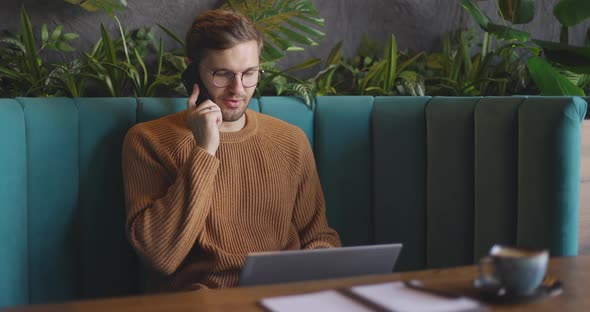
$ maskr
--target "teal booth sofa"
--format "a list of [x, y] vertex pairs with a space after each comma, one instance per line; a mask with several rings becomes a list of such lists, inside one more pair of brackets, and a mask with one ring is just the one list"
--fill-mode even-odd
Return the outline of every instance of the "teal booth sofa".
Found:
[[[586, 102], [580, 98], [552, 97], [392, 97], [336, 96], [317, 98], [311, 110], [295, 97], [264, 97], [251, 103], [251, 109], [283, 119], [300, 127], [306, 132], [314, 150], [325, 194], [329, 222], [340, 234], [344, 245], [402, 242], [404, 246], [396, 271], [472, 264], [484, 255], [494, 242], [534, 248], [548, 248], [553, 256], [577, 255], [581, 124], [586, 112]], [[136, 294], [139, 288], [139, 263], [124, 236], [124, 201], [120, 162], [121, 146], [127, 130], [135, 124], [185, 109], [185, 99], [129, 98], [19, 98], [0, 100], [0, 260], [0, 307], [4, 306]]]

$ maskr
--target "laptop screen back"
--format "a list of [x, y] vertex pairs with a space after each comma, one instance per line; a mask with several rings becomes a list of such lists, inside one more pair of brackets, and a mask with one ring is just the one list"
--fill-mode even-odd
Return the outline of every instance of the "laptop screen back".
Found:
[[241, 273], [239, 282], [240, 286], [259, 285], [300, 281], [349, 277], [355, 276], [392, 273], [395, 263], [402, 248], [402, 244], [382, 244], [378, 245], [372, 245], [348, 247], [317, 249], [252, 253], [247, 256], [244, 267]]

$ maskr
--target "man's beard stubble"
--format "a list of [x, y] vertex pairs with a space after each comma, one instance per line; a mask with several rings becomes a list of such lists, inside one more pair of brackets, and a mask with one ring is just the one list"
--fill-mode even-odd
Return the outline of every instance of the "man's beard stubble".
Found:
[[248, 107], [248, 105], [245, 105], [243, 109], [239, 110], [228, 111], [224, 109], [222, 109], [222, 120], [225, 122], [233, 122], [238, 120], [244, 115], [246, 110]]

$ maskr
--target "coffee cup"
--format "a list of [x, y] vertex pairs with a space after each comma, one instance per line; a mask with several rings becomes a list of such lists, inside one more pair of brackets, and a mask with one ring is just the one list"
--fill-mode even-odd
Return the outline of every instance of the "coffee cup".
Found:
[[491, 249], [488, 256], [482, 258], [479, 264], [480, 274], [480, 279], [490, 281], [502, 289], [506, 295], [517, 296], [528, 295], [534, 292], [541, 284], [546, 272], [549, 256], [548, 250], [532, 250], [498, 245], [494, 245]]

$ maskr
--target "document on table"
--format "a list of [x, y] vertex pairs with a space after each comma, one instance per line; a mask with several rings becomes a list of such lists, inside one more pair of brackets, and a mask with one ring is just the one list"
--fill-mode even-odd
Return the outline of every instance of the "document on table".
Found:
[[284, 312], [313, 310], [322, 311], [350, 311], [355, 312], [388, 311], [403, 312], [426, 311], [440, 312], [453, 311], [480, 311], [481, 305], [476, 301], [467, 297], [448, 298], [409, 288], [401, 282], [391, 282], [379, 284], [356, 286], [348, 289], [349, 295], [336, 290], [329, 290], [297, 295], [266, 298], [261, 300], [261, 305], [272, 312]]
[[388, 310], [399, 312], [427, 311], [432, 312], [463, 311], [478, 311], [481, 307], [479, 302], [473, 299], [465, 297], [457, 297], [453, 298], [440, 296], [422, 291], [412, 289], [404, 285], [402, 281], [353, 287], [350, 289], [352, 293]]
[[327, 291], [322, 291], [298, 295], [291, 295], [287, 296], [266, 298], [261, 300], [261, 304], [266, 308], [274, 312], [286, 312], [317, 311], [323, 311], [327, 312], [334, 311], [361, 312], [372, 312], [373, 310], [366, 307], [362, 304], [354, 300], [349, 298], [335, 290], [325, 290]]

